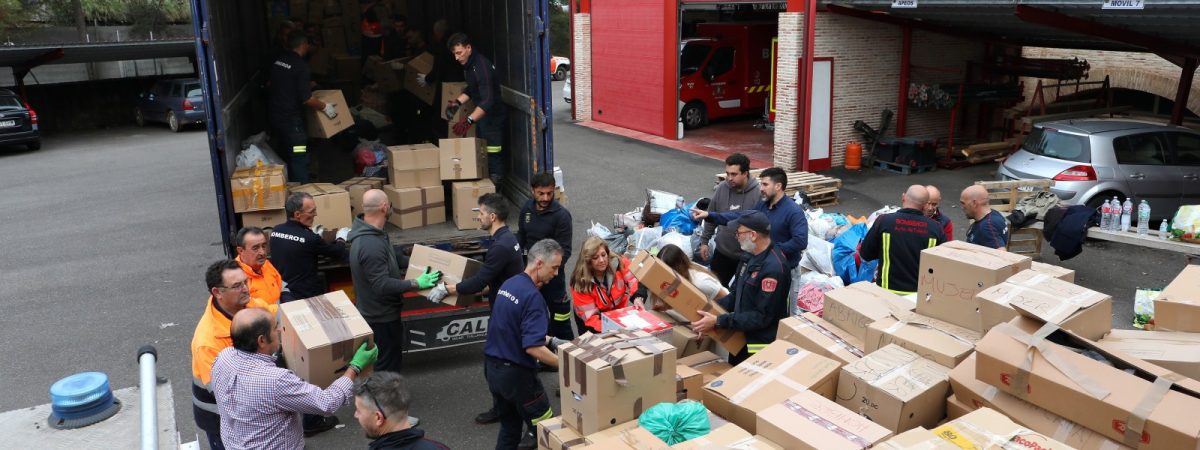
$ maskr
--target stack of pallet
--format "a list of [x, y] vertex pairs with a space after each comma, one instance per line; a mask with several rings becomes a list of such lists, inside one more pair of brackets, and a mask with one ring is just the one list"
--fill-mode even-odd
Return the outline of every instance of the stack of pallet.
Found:
[[958, 151], [972, 164], [994, 161], [1009, 154], [1016, 146], [1016, 139], [1012, 138], [1004, 141], [974, 144], [964, 147]]
[[[787, 186], [784, 192], [790, 196], [798, 192], [803, 192], [807, 195], [813, 206], [820, 207], [832, 206], [838, 204], [837, 194], [842, 184], [840, 179], [825, 176], [809, 172], [799, 171], [787, 173]], [[764, 169], [750, 170], [750, 176], [757, 178]], [[720, 173], [716, 175], [717, 184], [725, 180], [725, 173]]]

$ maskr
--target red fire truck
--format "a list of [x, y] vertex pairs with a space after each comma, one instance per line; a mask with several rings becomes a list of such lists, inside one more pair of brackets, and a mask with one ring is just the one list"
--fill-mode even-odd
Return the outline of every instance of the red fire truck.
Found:
[[711, 119], [733, 116], [762, 114], [771, 91], [771, 40], [777, 36], [777, 23], [703, 23], [696, 26], [696, 36], [681, 41], [680, 72], [680, 117], [686, 129], [693, 129], [703, 126]]

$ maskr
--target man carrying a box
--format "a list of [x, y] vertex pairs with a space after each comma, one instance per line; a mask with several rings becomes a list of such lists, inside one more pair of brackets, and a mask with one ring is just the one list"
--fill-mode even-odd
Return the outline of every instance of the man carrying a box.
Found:
[[[556, 183], [552, 173], [544, 172], [533, 176], [531, 182], [531, 191], [534, 197], [522, 207], [518, 221], [518, 241], [523, 249], [528, 249], [533, 243], [546, 239], [554, 239], [562, 249], [564, 261], [570, 258], [573, 235], [572, 218], [570, 212], [555, 200]], [[550, 335], [563, 340], [572, 340], [574, 336], [571, 325], [574, 316], [571, 302], [567, 295], [564, 272], [560, 269], [556, 276], [541, 287], [541, 294], [550, 310]]]
[[244, 227], [237, 232], [234, 239], [237, 255], [236, 259], [248, 278], [250, 296], [272, 304], [293, 300], [290, 291], [282, 280], [282, 277], [268, 258], [268, 241], [264, 231], [257, 227]]
[[[520, 246], [506, 224], [509, 209], [506, 198], [496, 193], [488, 193], [479, 198], [477, 211], [481, 229], [488, 231], [494, 242], [488, 249], [484, 259], [482, 268], [472, 276], [459, 283], [446, 285], [447, 295], [475, 295], [487, 290], [489, 303], [494, 305], [499, 288], [505, 281], [521, 272], [523, 268]], [[433, 302], [441, 300], [432, 298]]]
[[913, 185], [902, 195], [901, 202], [902, 208], [894, 213], [878, 216], [859, 247], [859, 254], [863, 261], [880, 260], [874, 282], [881, 287], [898, 295], [905, 296], [917, 291], [920, 255], [922, 251], [945, 242], [946, 238], [940, 223], [926, 216], [924, 210], [929, 200], [928, 190], [922, 185]]
[[345, 260], [347, 256], [345, 242], [349, 229], [345, 228], [338, 230], [335, 242], [329, 243], [311, 229], [318, 213], [314, 199], [309, 193], [298, 192], [290, 194], [285, 202], [285, 210], [288, 220], [272, 229], [269, 247], [271, 250], [270, 261], [278, 270], [295, 299], [306, 299], [328, 292], [318, 270], [318, 256], [324, 256], [339, 261]]
[[692, 323], [693, 330], [700, 335], [707, 334], [716, 329], [738, 330], [744, 333], [747, 344], [739, 353], [730, 355], [729, 363], [736, 365], [758, 352], [775, 340], [779, 321], [788, 315], [788, 295], [791, 283], [790, 270], [783, 252], [774, 245], [770, 237], [771, 223], [764, 213], [753, 211], [735, 220], [730, 226], [735, 228], [740, 248], [745, 253], [735, 279], [735, 284], [730, 294], [718, 300], [718, 304], [728, 312], [719, 316], [703, 311], [697, 311], [701, 318]]
[[507, 113], [500, 94], [500, 83], [497, 78], [494, 64], [481, 54], [473, 52], [470, 40], [465, 33], [456, 33], [449, 38], [447, 45], [453, 54], [456, 61], [463, 66], [467, 87], [457, 98], [447, 100], [447, 118], [453, 117], [459, 108], [469, 100], [474, 100], [476, 107], [470, 114], [454, 125], [453, 132], [459, 137], [465, 137], [470, 127], [478, 123], [478, 137], [487, 141], [488, 165], [489, 177], [498, 185], [505, 174], [503, 142]]
[[324, 102], [314, 97], [311, 92], [311, 76], [308, 65], [304, 58], [311, 48], [307, 37], [302, 30], [294, 30], [288, 34], [287, 40], [288, 48], [292, 51], [283, 52], [274, 62], [271, 67], [269, 89], [269, 119], [272, 137], [276, 140], [276, 149], [283, 155], [288, 155], [288, 172], [290, 181], [307, 183], [309, 179], [309, 157], [307, 153], [307, 132], [303, 118], [305, 106], [321, 112], [331, 119], [337, 116], [335, 104]]

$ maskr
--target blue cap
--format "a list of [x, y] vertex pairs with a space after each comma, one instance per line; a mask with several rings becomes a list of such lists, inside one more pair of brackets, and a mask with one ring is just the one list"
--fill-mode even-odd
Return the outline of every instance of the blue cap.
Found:
[[741, 216], [731, 224], [735, 229], [739, 226], [743, 226], [761, 234], [769, 234], [770, 230], [770, 222], [765, 214], [758, 210], [754, 210]]

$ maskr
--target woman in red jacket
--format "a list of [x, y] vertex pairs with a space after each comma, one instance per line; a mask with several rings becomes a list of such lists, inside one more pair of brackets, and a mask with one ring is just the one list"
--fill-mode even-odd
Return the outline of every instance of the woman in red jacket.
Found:
[[611, 253], [607, 245], [601, 238], [593, 236], [586, 239], [570, 279], [571, 294], [581, 332], [585, 331], [584, 327], [594, 332], [601, 332], [601, 320], [600, 313], [626, 307], [632, 304], [640, 308], [644, 308], [644, 294], [638, 294], [639, 283], [630, 270], [630, 262], [625, 258]]

